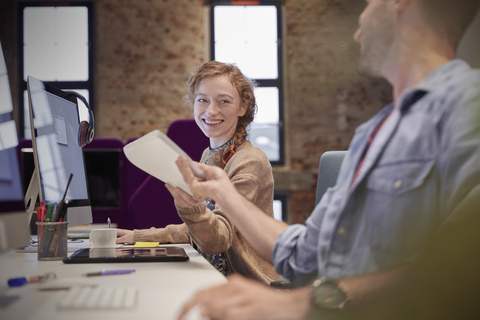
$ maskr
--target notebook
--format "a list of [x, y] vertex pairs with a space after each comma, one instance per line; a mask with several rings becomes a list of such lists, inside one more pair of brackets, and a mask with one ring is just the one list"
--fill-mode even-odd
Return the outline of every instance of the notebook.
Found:
[[190, 259], [182, 247], [170, 246], [165, 246], [163, 247], [156, 247], [144, 248], [132, 247], [110, 248], [86, 248], [78, 250], [70, 256], [63, 259], [63, 263], [109, 263], [132, 262], [158, 262], [181, 261], [187, 261]]

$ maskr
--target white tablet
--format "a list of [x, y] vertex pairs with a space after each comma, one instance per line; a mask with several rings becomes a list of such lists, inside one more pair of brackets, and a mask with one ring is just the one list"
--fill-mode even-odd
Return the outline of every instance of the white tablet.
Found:
[[123, 149], [127, 159], [140, 169], [164, 182], [180, 188], [192, 195], [189, 186], [183, 181], [183, 177], [175, 163], [179, 156], [183, 156], [189, 159], [192, 169], [197, 176], [204, 176], [204, 172], [199, 169], [193, 162], [190, 157], [167, 136], [158, 130], [155, 130], [126, 145]]

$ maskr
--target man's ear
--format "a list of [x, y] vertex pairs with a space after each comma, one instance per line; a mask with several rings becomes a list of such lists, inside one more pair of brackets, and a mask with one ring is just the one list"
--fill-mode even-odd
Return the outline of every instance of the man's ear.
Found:
[[402, 12], [408, 8], [415, 0], [394, 0], [394, 5], [397, 12]]

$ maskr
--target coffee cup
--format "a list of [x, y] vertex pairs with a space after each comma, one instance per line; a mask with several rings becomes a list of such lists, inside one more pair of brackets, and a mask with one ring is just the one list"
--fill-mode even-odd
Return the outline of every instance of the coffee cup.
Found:
[[117, 230], [116, 228], [101, 228], [97, 229], [92, 229], [90, 232], [89, 240], [92, 247], [99, 248], [112, 248], [116, 246]]

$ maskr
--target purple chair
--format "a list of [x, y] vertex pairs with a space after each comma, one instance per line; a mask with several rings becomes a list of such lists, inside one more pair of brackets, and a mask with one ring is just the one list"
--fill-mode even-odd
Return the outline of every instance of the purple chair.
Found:
[[[126, 215], [124, 220], [125, 226], [122, 227], [126, 229], [131, 229], [138, 228], [132, 214], [128, 210], [130, 200], [136, 192], [140, 186], [149, 176], [149, 174], [138, 168], [128, 160], [122, 151], [122, 159], [123, 163], [122, 168], [122, 204], [125, 210]], [[137, 138], [128, 139], [127, 144], [137, 139]]]
[[204, 134], [201, 130], [196, 124], [194, 119], [179, 119], [172, 122], [169, 127], [167, 131], [167, 136], [171, 139], [191, 157], [195, 161], [199, 161], [201, 157], [203, 152], [209, 145], [209, 139]]
[[[132, 195], [129, 200], [128, 205], [128, 217], [129, 229], [143, 229], [153, 227], [159, 228], [164, 227], [169, 224], [178, 224], [182, 222], [176, 211], [173, 198], [163, 182], [148, 174], [147, 176]], [[203, 152], [209, 145], [209, 140], [198, 127], [193, 119], [180, 119], [172, 122], [168, 128], [167, 135], [195, 161], [199, 161]], [[133, 185], [139, 181], [132, 181]]]

